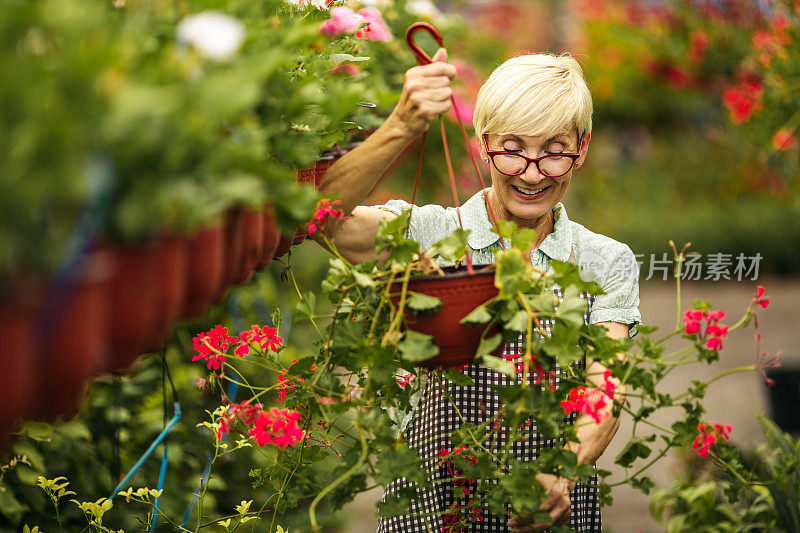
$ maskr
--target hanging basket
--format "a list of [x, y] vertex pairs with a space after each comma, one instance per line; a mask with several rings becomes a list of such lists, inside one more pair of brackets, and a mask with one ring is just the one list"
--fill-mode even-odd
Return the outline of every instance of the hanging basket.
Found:
[[3, 399], [0, 403], [0, 442], [9, 434], [18, 418], [27, 413], [35, 388], [36, 353], [33, 338], [33, 329], [36, 319], [38, 308], [33, 302], [21, 301], [20, 297], [12, 297], [0, 304], [0, 338], [4, 339], [3, 348], [0, 352], [0, 364], [3, 371], [0, 375], [0, 388], [3, 392]]
[[[448, 367], [473, 363], [481, 338], [488, 338], [499, 332], [499, 328], [494, 326], [461, 324], [461, 320], [479, 306], [498, 295], [498, 290], [494, 284], [495, 271], [491, 268], [478, 270], [473, 269], [470, 254], [466, 253], [466, 269], [456, 270], [451, 269], [446, 275], [415, 278], [408, 283], [408, 290], [441, 299], [443, 303], [439, 311], [434, 313], [416, 313], [405, 308], [404, 313], [406, 327], [414, 331], [432, 336], [440, 351], [437, 356], [420, 364], [424, 367]], [[431, 58], [420, 49], [414, 40], [416, 32], [427, 31], [439, 45], [444, 46], [441, 34], [430, 23], [418, 22], [410, 26], [406, 36], [407, 44], [421, 65], [432, 63]], [[459, 207], [458, 195], [443, 122], [440, 115], [440, 127], [451, 190], [458, 218], [459, 226], [463, 228]], [[412, 199], [412, 207], [415, 202], [421, 172], [427, 129], [422, 136], [422, 143]], [[460, 117], [455, 113], [480, 184], [485, 187], [473, 154], [470, 149], [467, 135]], [[491, 207], [487, 203], [487, 211], [493, 224], [498, 225]], [[400, 294], [392, 295], [395, 305], [399, 304]], [[502, 350], [502, 343], [493, 353], [497, 356]], [[451, 99], [452, 106], [457, 109], [455, 101]]]
[[272, 259], [276, 252], [281, 236], [280, 232], [277, 227], [274, 220], [274, 211], [271, 204], [266, 204], [263, 210], [263, 219], [264, 223], [262, 252], [256, 264], [256, 270], [265, 270], [271, 263]]
[[193, 318], [203, 314], [210, 305], [221, 285], [224, 273], [224, 261], [225, 245], [223, 225], [219, 222], [202, 229], [191, 237], [188, 244], [188, 267], [187, 271], [188, 283], [185, 302], [181, 316], [189, 318]]
[[187, 274], [189, 249], [188, 248], [188, 237], [175, 235], [160, 239], [157, 245], [158, 267], [158, 302], [156, 310], [156, 318], [146, 345], [147, 349], [159, 349], [175, 323], [179, 318], [186, 295], [188, 279]]
[[50, 289], [37, 325], [39, 383], [32, 414], [34, 418], [55, 419], [61, 416], [69, 416], [75, 412], [83, 396], [87, 379], [99, 372], [104, 357], [110, 330], [110, 316], [111, 278], [118, 266], [112, 253], [104, 250], [92, 253], [80, 281], [61, 284]]
[[[474, 325], [461, 324], [461, 320], [479, 306], [498, 295], [498, 290], [494, 284], [495, 271], [492, 267], [469, 274], [463, 269], [445, 269], [446, 275], [413, 278], [409, 281], [408, 292], [414, 292], [441, 299], [443, 304], [437, 312], [415, 312], [405, 307], [404, 312], [406, 327], [413, 331], [432, 336], [434, 342], [439, 348], [438, 356], [418, 364], [423, 367], [449, 367], [473, 363], [482, 336], [487, 338], [499, 332], [498, 326]], [[400, 297], [399, 291], [391, 296], [395, 306], [399, 305]], [[503, 349], [502, 343], [493, 353], [497, 356]], [[395, 282], [399, 290], [402, 282]]]
[[145, 349], [159, 318], [160, 288], [159, 277], [161, 257], [159, 247], [154, 243], [146, 243], [141, 245], [114, 248], [110, 250], [117, 262], [117, 267], [110, 284], [110, 353], [107, 369], [112, 372], [125, 372], [131, 365]]
[[233, 280], [234, 285], [245, 283], [249, 280], [255, 269], [258, 261], [261, 256], [264, 244], [264, 232], [265, 228], [263, 211], [255, 211], [248, 209], [243, 209], [242, 238], [242, 255], [239, 267], [236, 275]]

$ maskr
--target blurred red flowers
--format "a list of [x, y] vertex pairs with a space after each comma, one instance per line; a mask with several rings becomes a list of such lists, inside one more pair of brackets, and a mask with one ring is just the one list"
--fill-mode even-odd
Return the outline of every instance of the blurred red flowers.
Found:
[[729, 440], [730, 433], [732, 429], [730, 425], [725, 425], [705, 423], [701, 423], [697, 427], [699, 434], [693, 442], [692, 447], [702, 457], [706, 457], [709, 455], [710, 447], [716, 443], [719, 437], [722, 437], [725, 441]]

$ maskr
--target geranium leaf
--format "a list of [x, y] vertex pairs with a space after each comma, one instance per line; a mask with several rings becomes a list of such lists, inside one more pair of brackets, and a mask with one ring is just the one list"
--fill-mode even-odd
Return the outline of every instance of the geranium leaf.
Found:
[[466, 254], [467, 240], [470, 230], [457, 229], [443, 239], [437, 242], [430, 247], [429, 252], [432, 257], [439, 257], [447, 261], [454, 262]]
[[656, 437], [654, 434], [647, 437], [634, 437], [627, 443], [616, 457], [614, 462], [619, 465], [627, 468], [638, 458], [646, 458], [650, 455], [651, 450], [645, 443], [654, 441]]
[[421, 362], [432, 358], [439, 353], [439, 348], [433, 342], [433, 338], [429, 335], [424, 334], [409, 330], [405, 334], [403, 339], [397, 345], [403, 359], [410, 362]]
[[577, 328], [584, 324], [584, 316], [587, 310], [587, 301], [579, 296], [578, 289], [570, 285], [564, 292], [564, 297], [561, 303], [558, 307], [556, 313], [558, 317], [569, 325]]
[[430, 311], [428, 312], [438, 311], [442, 304], [442, 299], [419, 293], [408, 291], [405, 306], [415, 311]]
[[531, 283], [528, 277], [531, 272], [531, 266], [525, 259], [520, 251], [513, 248], [505, 252], [499, 252], [496, 256], [496, 264], [497, 268], [495, 282], [499, 289], [501, 297], [507, 298], [516, 296], [520, 292], [524, 293], [529, 290]]
[[470, 324], [477, 325], [484, 324], [490, 321], [492, 317], [484, 305], [481, 305], [477, 307], [460, 321], [463, 324]]
[[528, 228], [523, 228], [514, 233], [511, 238], [511, 246], [518, 249], [522, 252], [527, 252], [533, 245], [536, 239], [537, 235], [535, 230]]

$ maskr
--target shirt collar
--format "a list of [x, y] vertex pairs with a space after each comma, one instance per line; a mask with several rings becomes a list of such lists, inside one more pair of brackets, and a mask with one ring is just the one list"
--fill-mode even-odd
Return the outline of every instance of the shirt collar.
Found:
[[[469, 246], [476, 251], [486, 248], [498, 243], [500, 239], [498, 235], [491, 231], [493, 227], [491, 223], [486, 209], [485, 196], [489, 189], [487, 188], [472, 196], [460, 209], [461, 216], [464, 229], [470, 230], [468, 241]], [[569, 221], [565, 207], [560, 202], [553, 207], [554, 219], [554, 229], [541, 243], [538, 250], [552, 259], [567, 262], [570, 258], [572, 247], [572, 238]]]

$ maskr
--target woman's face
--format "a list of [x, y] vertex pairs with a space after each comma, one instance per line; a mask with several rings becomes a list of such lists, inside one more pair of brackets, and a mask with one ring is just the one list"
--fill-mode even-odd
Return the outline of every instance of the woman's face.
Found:
[[[565, 175], [555, 178], [546, 176], [540, 173], [535, 163], [530, 163], [523, 174], [516, 176], [509, 176], [502, 173], [490, 162], [492, 185], [492, 204], [500, 209], [498, 217], [513, 221], [520, 227], [532, 227], [554, 207], [563, 197], [570, 183], [574, 166]], [[508, 134], [487, 134], [486, 139], [489, 151], [505, 151], [524, 155], [530, 158], [536, 158], [553, 153], [581, 153], [576, 162], [579, 167], [585, 159], [591, 134], [587, 135], [578, 147], [578, 135], [576, 130], [565, 130], [552, 135], [531, 136]], [[486, 147], [481, 143], [481, 158], [487, 158]]]

